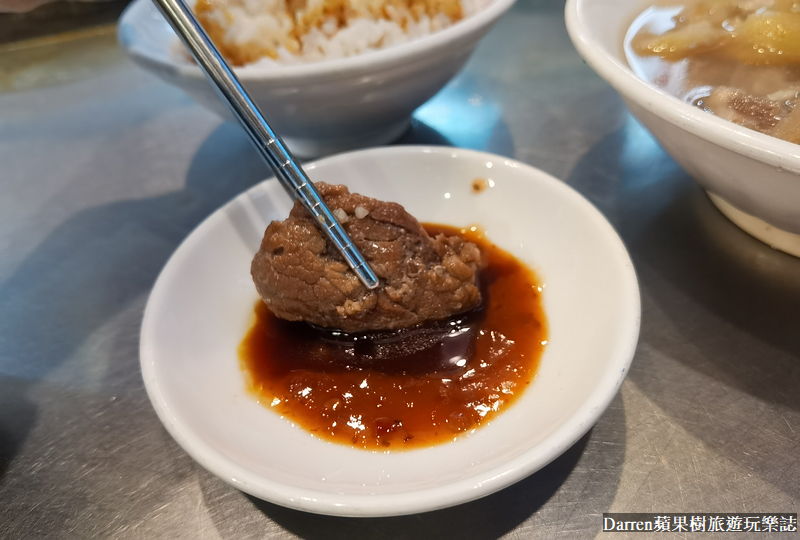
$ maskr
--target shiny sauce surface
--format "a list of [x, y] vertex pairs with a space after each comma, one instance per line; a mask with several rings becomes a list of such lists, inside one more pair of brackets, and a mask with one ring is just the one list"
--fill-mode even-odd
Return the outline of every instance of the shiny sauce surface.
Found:
[[541, 290], [535, 274], [514, 257], [487, 241], [477, 227], [462, 229], [438, 225], [424, 225], [430, 234], [457, 234], [477, 244], [482, 251], [484, 266], [481, 271], [482, 306], [444, 320], [396, 331], [349, 334], [282, 320], [272, 315], [261, 301], [255, 306], [255, 322], [238, 348], [249, 391], [265, 406], [320, 438], [369, 450], [392, 451], [429, 446], [454, 440], [458, 435], [475, 430], [513, 403], [533, 380], [547, 337], [547, 326], [541, 303]]

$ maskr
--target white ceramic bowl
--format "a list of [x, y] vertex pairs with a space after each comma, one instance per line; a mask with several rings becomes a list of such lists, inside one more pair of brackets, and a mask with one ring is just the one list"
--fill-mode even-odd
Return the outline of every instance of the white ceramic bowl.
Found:
[[740, 227], [773, 246], [800, 256], [800, 146], [741, 127], [716, 117], [671, 96], [635, 75], [626, 62], [623, 50], [623, 37], [636, 16], [649, 5], [643, 0], [568, 0], [566, 6], [567, 29], [577, 50], [590, 66], [620, 93], [630, 110], [653, 134], [677, 162], [703, 185], [719, 208]]
[[[286, 218], [291, 203], [275, 180], [264, 182], [243, 193], [209, 217], [178, 248], [158, 278], [147, 305], [141, 335], [141, 365], [147, 390], [160, 419], [179, 444], [206, 469], [243, 491], [283, 506], [332, 515], [377, 516], [408, 514], [450, 506], [488, 495], [538, 470], [570, 447], [594, 424], [615, 395], [626, 374], [634, 352], [639, 331], [640, 303], [635, 273], [624, 246], [608, 222], [587, 200], [562, 182], [524, 164], [498, 156], [466, 150], [414, 146], [373, 149], [335, 156], [307, 166], [311, 179], [347, 184], [353, 191], [401, 203], [422, 221], [458, 225], [482, 224], [491, 240], [513, 253], [537, 271], [544, 282], [543, 302], [549, 325], [549, 341], [534, 382], [514, 405], [483, 428], [450, 443], [419, 450], [391, 453], [369, 452], [320, 440], [259, 404], [247, 393], [236, 350], [251, 323], [254, 303], [258, 300], [248, 269], [268, 221]], [[493, 179], [494, 186], [476, 196], [469, 185], [476, 176]]]
[[[305, 157], [318, 156], [365, 146], [385, 144], [399, 137], [408, 127], [412, 112], [435, 94], [461, 69], [480, 39], [497, 19], [512, 5], [514, 0], [491, 0], [484, 9], [441, 31], [411, 42], [359, 56], [310, 64], [285, 66], [275, 68], [253, 65], [235, 69], [236, 73], [252, 97], [295, 154]], [[168, 82], [181, 88], [198, 102], [226, 117], [230, 114], [197, 66], [182, 59], [175, 53], [176, 36], [150, 0], [135, 0], [121, 16], [118, 34], [121, 45], [134, 61]]]

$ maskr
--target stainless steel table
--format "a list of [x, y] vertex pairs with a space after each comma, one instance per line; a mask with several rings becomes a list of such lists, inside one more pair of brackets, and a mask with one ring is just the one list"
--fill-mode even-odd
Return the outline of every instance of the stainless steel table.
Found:
[[[249, 498], [204, 471], [179, 448], [161, 426], [146, 397], [138, 366], [138, 334], [144, 305], [157, 273], [183, 237], [203, 218], [234, 195], [269, 175], [240, 129], [209, 114], [181, 93], [136, 68], [121, 55], [111, 31], [55, 44], [0, 53], [0, 538], [239, 539], [264, 538], [587, 538], [600, 534], [602, 512], [797, 512], [800, 505], [800, 262], [746, 236], [717, 212], [700, 189], [628, 114], [617, 95], [580, 60], [565, 34], [561, 1], [520, 0], [489, 34], [459, 77], [420, 111], [403, 143], [458, 144], [511, 156], [546, 170], [583, 192], [611, 221], [628, 245], [639, 275], [643, 302], [642, 334], [630, 375], [608, 411], [585, 437], [548, 467], [500, 493], [455, 508], [414, 516], [380, 519], [344, 519], [305, 514]], [[448, 123], [453, 113], [462, 117], [458, 127]]]

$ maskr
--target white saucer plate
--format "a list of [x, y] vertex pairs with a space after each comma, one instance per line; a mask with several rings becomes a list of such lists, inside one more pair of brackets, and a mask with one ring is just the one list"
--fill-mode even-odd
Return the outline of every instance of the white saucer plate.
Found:
[[[587, 200], [562, 182], [534, 168], [500, 156], [453, 148], [416, 146], [379, 148], [334, 156], [306, 166], [312, 180], [346, 184], [353, 192], [401, 203], [421, 221], [462, 226], [481, 225], [489, 239], [527, 263], [542, 278], [544, 307], [549, 326], [549, 340], [534, 382], [517, 402], [487, 425], [452, 442], [424, 449], [389, 453], [369, 452], [321, 440], [260, 404], [246, 390], [236, 350], [253, 320], [253, 307], [258, 299], [248, 269], [268, 222], [285, 218], [292, 203], [274, 179], [260, 183], [216, 211], [193, 231], [172, 256], [156, 282], [146, 308], [141, 337], [141, 364], [146, 388], [159, 417], [176, 441], [202, 466], [240, 490], [276, 504], [314, 513], [347, 516], [382, 516], [410, 514], [452, 506], [493, 493], [537, 471], [569, 448], [593, 426], [620, 388], [633, 356], [639, 332], [640, 302], [635, 272], [625, 248], [610, 224]], [[470, 187], [475, 178], [485, 178], [492, 187], [475, 194]]]

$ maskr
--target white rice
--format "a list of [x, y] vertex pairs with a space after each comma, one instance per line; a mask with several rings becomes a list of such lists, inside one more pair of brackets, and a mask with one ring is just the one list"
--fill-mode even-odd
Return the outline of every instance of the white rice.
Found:
[[[290, 34], [294, 27], [294, 21], [286, 12], [286, 0], [215, 0], [214, 11], [206, 14], [225, 30], [224, 38], [227, 43], [245, 46], [252, 44], [272, 49], [277, 52], [277, 59], [265, 56], [247, 66], [264, 67], [309, 63], [349, 57], [383, 49], [414, 40], [451, 26], [454, 22], [443, 12], [431, 17], [424, 14], [413, 17], [407, 8], [387, 5], [385, 9], [390, 18], [373, 18], [366, 10], [362, 10], [360, 16], [348, 20], [346, 26], [339, 28], [335, 19], [331, 18], [300, 36], [300, 51], [296, 55], [287, 48], [286, 44], [295, 49], [297, 42]], [[484, 8], [492, 0], [460, 0], [463, 19]], [[322, 0], [311, 0], [311, 5]], [[351, 0], [354, 4], [360, 0]]]

